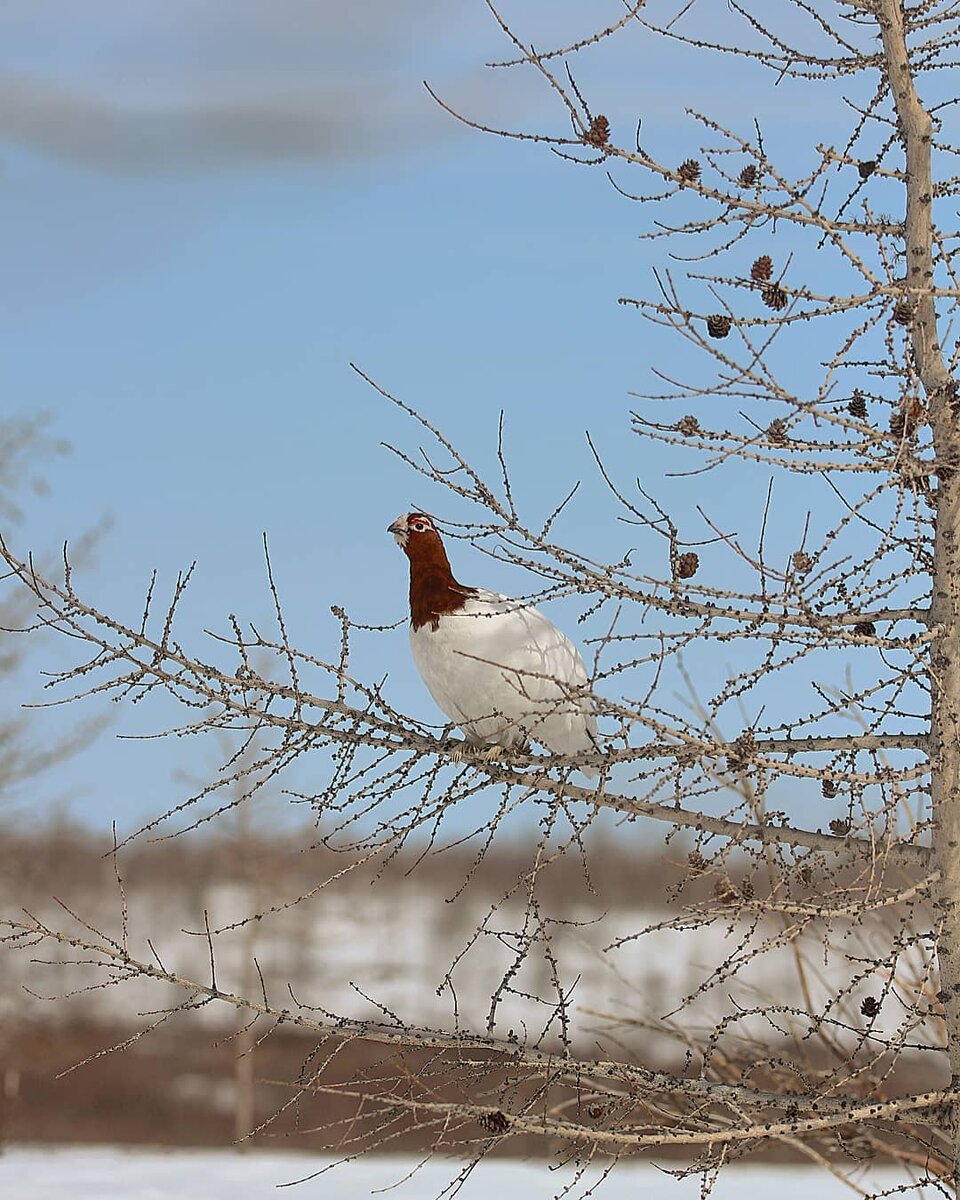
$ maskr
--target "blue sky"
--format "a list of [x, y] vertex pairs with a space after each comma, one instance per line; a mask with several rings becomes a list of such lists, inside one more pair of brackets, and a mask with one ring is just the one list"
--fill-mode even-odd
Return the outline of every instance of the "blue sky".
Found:
[[[426, 77], [456, 105], [494, 124], [563, 129], [564, 116], [536, 81], [482, 67], [509, 50], [483, 4], [446, 0], [354, 4], [115, 0], [11, 0], [0, 14], [0, 201], [3, 254], [0, 354], [9, 413], [47, 412], [72, 451], [42, 467], [52, 490], [33, 502], [14, 540], [23, 550], [52, 551], [108, 518], [110, 527], [78, 574], [77, 588], [109, 610], [135, 621], [153, 568], [167, 588], [191, 560], [200, 563], [181, 628], [199, 651], [204, 627], [222, 629], [227, 612], [263, 622], [270, 610], [259, 541], [266, 530], [294, 642], [319, 656], [334, 655], [339, 631], [328, 607], [343, 603], [357, 620], [383, 624], [405, 615], [405, 565], [384, 526], [413, 503], [457, 520], [466, 514], [381, 447], [385, 440], [415, 451], [421, 434], [349, 370], [351, 361], [425, 414], [485, 469], [494, 466], [498, 413], [506, 409], [508, 450], [522, 501], [540, 520], [578, 477], [591, 481], [561, 529], [569, 544], [617, 553], [630, 544], [616, 527], [582, 435], [588, 427], [619, 476], [689, 500], [689, 484], [663, 480], [663, 457], [628, 433], [629, 392], [651, 386], [650, 365], [669, 363], [676, 349], [615, 300], [645, 291], [661, 249], [637, 240], [649, 217], [614, 193], [599, 170], [576, 169], [537, 147], [480, 135], [440, 112], [420, 83]], [[721, 72], [629, 31], [577, 67], [589, 97], [622, 131], [642, 113], [648, 134], [679, 161], [698, 150], [698, 132], [683, 121], [682, 106], [719, 104], [748, 135], [758, 101], [785, 156], [831, 115], [829, 97], [798, 106], [794, 94], [741, 64], [737, 92]], [[17, 798], [17, 812], [62, 809], [102, 830], [116, 817], [124, 828], [182, 796], [178, 772], [202, 772], [210, 757], [181, 743], [119, 744], [111, 734]], [[618, 7], [527, 0], [511, 7], [518, 27], [544, 46], [618, 18]], [[402, 629], [369, 649], [369, 673], [390, 673], [393, 702], [429, 720], [437, 716], [412, 667]], [[463, 580], [521, 594], [531, 582], [458, 544], [455, 563]], [[755, 477], [699, 484], [721, 514], [756, 524]], [[30, 698], [38, 669], [62, 662], [63, 647], [46, 646], [17, 685]], [[46, 739], [70, 717], [37, 715], [34, 735]], [[149, 727], [149, 719], [120, 713], [112, 732]], [[557, 605], [554, 619], [571, 624], [575, 610]]]

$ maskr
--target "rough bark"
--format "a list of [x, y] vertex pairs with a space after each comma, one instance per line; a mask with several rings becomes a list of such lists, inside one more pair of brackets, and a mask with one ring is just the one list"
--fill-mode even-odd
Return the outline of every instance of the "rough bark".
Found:
[[[937, 515], [932, 588], [931, 623], [936, 635], [931, 647], [931, 789], [935, 860], [940, 872], [939, 913], [941, 924], [938, 948], [941, 994], [944, 1004], [951, 1071], [954, 1083], [960, 1080], [960, 805], [960, 485], [960, 474], [956, 469], [960, 447], [956, 416], [956, 392], [940, 346], [935, 299], [932, 218], [933, 187], [932, 176], [933, 123], [917, 92], [909, 56], [903, 10], [898, 0], [880, 0], [878, 7], [886, 71], [905, 152], [907, 179], [904, 241], [906, 268], [905, 289], [913, 308], [912, 347], [929, 406], [937, 463]], [[947, 1118], [955, 1150], [954, 1186], [960, 1185], [960, 1108], [955, 1104]]]

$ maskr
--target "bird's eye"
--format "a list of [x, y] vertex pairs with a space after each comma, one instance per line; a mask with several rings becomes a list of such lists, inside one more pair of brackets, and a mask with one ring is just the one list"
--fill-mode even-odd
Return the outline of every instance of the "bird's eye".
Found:
[[425, 521], [416, 521], [411, 523], [410, 529], [416, 532], [426, 532], [429, 527]]

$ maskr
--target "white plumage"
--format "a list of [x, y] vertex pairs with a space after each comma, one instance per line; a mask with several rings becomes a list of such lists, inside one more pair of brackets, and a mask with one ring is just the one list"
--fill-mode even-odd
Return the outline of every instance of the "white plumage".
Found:
[[[593, 753], [597, 748], [597, 724], [583, 660], [574, 645], [535, 607], [487, 590], [461, 585], [453, 576], [443, 543], [430, 517], [421, 511], [402, 514], [388, 528], [410, 562], [410, 639], [414, 661], [428, 689], [441, 710], [462, 729], [469, 743], [511, 748], [533, 739], [554, 753], [567, 756]], [[585, 775], [597, 775], [595, 768], [581, 767]]]
[[[536, 608], [483, 589], [470, 589], [461, 607], [417, 628], [411, 627], [410, 640], [414, 662], [439, 708], [464, 731], [468, 742], [495, 744], [508, 748], [532, 738], [556, 754], [571, 755], [596, 751], [597, 724], [587, 687], [588, 677], [582, 658], [573, 644]], [[583, 767], [584, 774], [594, 776], [597, 770]]]

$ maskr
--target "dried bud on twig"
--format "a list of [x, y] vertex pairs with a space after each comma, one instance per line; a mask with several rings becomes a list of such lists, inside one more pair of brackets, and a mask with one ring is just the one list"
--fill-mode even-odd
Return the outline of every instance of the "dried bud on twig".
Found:
[[755, 282], [765, 282], [771, 279], [773, 271], [773, 263], [772, 258], [768, 255], [762, 255], [755, 260], [751, 267], [751, 279]]
[[602, 148], [609, 143], [610, 127], [608, 119], [602, 113], [593, 118], [589, 129], [582, 139], [587, 143], [597, 148]]
[[695, 436], [701, 432], [701, 427], [697, 418], [692, 415], [685, 415], [677, 424], [677, 431], [687, 437], [691, 437]]
[[690, 551], [680, 555], [676, 561], [675, 570], [675, 576], [679, 579], [684, 579], [692, 577], [699, 568], [699, 556], [694, 552]]
[[761, 299], [766, 306], [776, 311], [779, 311], [785, 308], [788, 302], [788, 296], [779, 284], [774, 283], [764, 287], [761, 293]]
[[708, 333], [715, 338], [726, 338], [730, 332], [732, 325], [731, 319], [727, 315], [718, 314], [709, 316], [706, 321]]
[[684, 184], [689, 183], [693, 183], [700, 179], [701, 171], [701, 165], [696, 159], [690, 158], [681, 163], [677, 170], [677, 173]]

